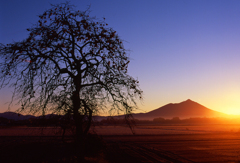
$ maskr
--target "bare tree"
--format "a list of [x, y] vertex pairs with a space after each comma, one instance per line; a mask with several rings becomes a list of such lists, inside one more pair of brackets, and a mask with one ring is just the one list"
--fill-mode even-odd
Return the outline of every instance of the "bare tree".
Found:
[[51, 9], [47, 10], [41, 15], [39, 15], [39, 21], [32, 27], [28, 29], [29, 35], [25, 40], [4, 45], [0, 44], [0, 50], [1, 64], [0, 62], [1, 74], [0, 79], [2, 88], [8, 85], [12, 86], [14, 90], [11, 104], [14, 100], [20, 107], [18, 111], [23, 112], [40, 113], [71, 114], [75, 125], [75, 130], [76, 142], [82, 145], [92, 123], [92, 116], [102, 109], [109, 109], [109, 111], [117, 111], [114, 113], [124, 113], [127, 119], [129, 118], [133, 109], [137, 108], [135, 99], [141, 98], [142, 92], [139, 87], [137, 80], [127, 74], [127, 68], [130, 61], [123, 46], [123, 42], [112, 28], [109, 28], [105, 20], [100, 20], [88, 16], [89, 12], [75, 11], [73, 6], [68, 3], [53, 5]]

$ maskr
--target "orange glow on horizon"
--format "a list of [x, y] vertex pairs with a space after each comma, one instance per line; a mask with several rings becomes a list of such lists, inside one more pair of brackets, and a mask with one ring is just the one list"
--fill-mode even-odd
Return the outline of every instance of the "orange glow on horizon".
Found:
[[231, 115], [240, 115], [240, 108], [234, 108], [230, 107], [230, 108], [224, 110], [224, 113]]

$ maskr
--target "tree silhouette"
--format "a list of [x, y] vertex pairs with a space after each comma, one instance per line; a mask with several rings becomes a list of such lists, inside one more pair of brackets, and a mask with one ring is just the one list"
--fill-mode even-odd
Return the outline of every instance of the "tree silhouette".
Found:
[[11, 104], [14, 100], [20, 107], [17, 111], [22, 112], [40, 113], [44, 115], [48, 113], [63, 114], [71, 114], [75, 127], [75, 139], [78, 144], [83, 144], [92, 122], [92, 116], [97, 113], [102, 109], [107, 109], [111, 112], [126, 114], [126, 120], [128, 120], [133, 109], [137, 108], [135, 99], [141, 98], [142, 92], [139, 87], [137, 80], [127, 74], [127, 68], [130, 61], [122, 42], [117, 33], [105, 23], [105, 19], [101, 21], [93, 17], [89, 17], [88, 10], [83, 12], [74, 10], [74, 6], [67, 3], [52, 5], [52, 8], [39, 15], [39, 21], [32, 27], [28, 29], [29, 35], [25, 40], [4, 45], [0, 44], [0, 50], [1, 64], [0, 62], [1, 74], [0, 79], [2, 88], [9, 85], [14, 88]]

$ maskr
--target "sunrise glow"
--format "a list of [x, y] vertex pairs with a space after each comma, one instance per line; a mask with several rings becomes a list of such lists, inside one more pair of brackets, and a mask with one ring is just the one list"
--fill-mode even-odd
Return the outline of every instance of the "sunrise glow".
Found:
[[[239, 28], [240, 24], [239, 19], [240, 16], [237, 1], [230, 3], [223, 1], [216, 3], [212, 1], [191, 1], [184, 3], [180, 1], [143, 1], [137, 5], [132, 1], [118, 1], [109, 3], [110, 1], [103, 2], [97, 1], [82, 1], [80, 5], [79, 2], [75, 0], [71, 2], [80, 10], [85, 10], [85, 7], [91, 4], [91, 16], [95, 16], [98, 18], [106, 18], [107, 25], [116, 30], [124, 41], [124, 47], [130, 50], [130, 56], [131, 60], [128, 73], [139, 80], [140, 87], [143, 91], [143, 102], [138, 102], [139, 110], [135, 111], [145, 113], [158, 108], [169, 103], [176, 103], [190, 99], [199, 103], [210, 109], [221, 112], [234, 115], [240, 114], [240, 77], [239, 73], [240, 67]], [[53, 0], [47, 1], [43, 0], [39, 4], [34, 1], [15, 1], [13, 2], [17, 8], [14, 8], [13, 3], [9, 1], [5, 1], [2, 5], [2, 12], [4, 16], [0, 18], [4, 24], [0, 32], [0, 42], [4, 44], [22, 40], [26, 37], [28, 33], [27, 29], [34, 23], [38, 21], [38, 14], [42, 13], [50, 4], [65, 2]], [[6, 88], [1, 90], [0, 95], [1, 112], [6, 112], [9, 106], [5, 103], [11, 101], [12, 89]], [[16, 110], [17, 106], [12, 104], [12, 111]], [[25, 64], [31, 60], [24, 60]]]
[[224, 112], [230, 115], [240, 115], [240, 109], [238, 108], [230, 108], [232, 107], [225, 109]]

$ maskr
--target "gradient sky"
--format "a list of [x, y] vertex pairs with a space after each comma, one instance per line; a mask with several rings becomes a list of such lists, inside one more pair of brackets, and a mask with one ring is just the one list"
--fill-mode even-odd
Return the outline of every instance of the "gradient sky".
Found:
[[[240, 114], [240, 8], [240, 1], [234, 0], [145, 0], [72, 0], [70, 3], [76, 5], [76, 10], [86, 10], [90, 4], [91, 16], [95, 16], [99, 18], [105, 17], [110, 27], [117, 31], [121, 38], [125, 40], [125, 48], [131, 50], [130, 54], [131, 60], [129, 67], [129, 74], [139, 80], [141, 89], [144, 91], [144, 98], [143, 102], [139, 103], [139, 112], [147, 112], [151, 110], [156, 109], [168, 103], [176, 103], [190, 99], [199, 103], [211, 109], [225, 113]], [[45, 10], [51, 8], [50, 3], [55, 4], [66, 1], [58, 0], [2, 0], [0, 3], [0, 43], [6, 44], [15, 41], [19, 41], [27, 37], [27, 33], [26, 29], [34, 24], [38, 21], [37, 14], [42, 14]], [[0, 112], [6, 111], [8, 104], [3, 104], [11, 100], [11, 91], [8, 88], [0, 90]]]

